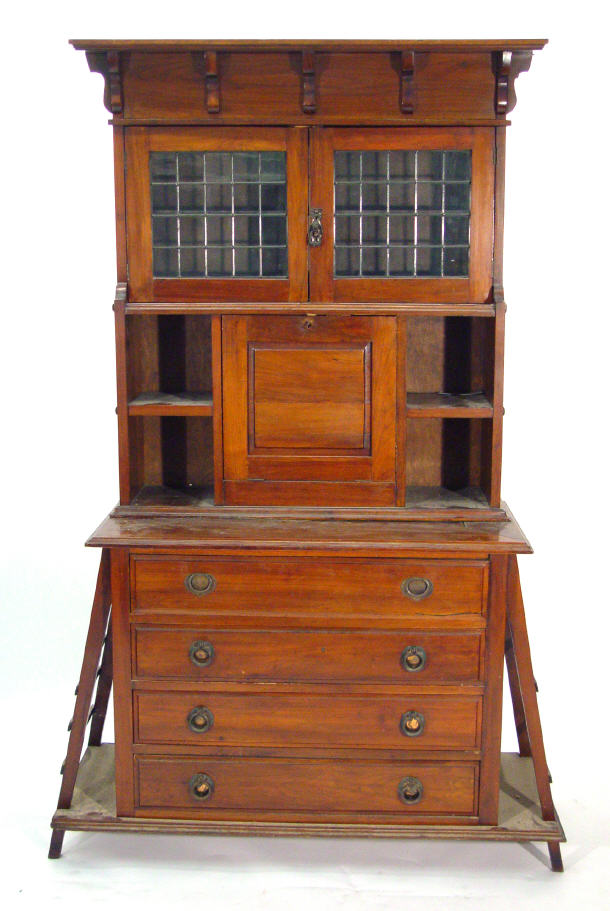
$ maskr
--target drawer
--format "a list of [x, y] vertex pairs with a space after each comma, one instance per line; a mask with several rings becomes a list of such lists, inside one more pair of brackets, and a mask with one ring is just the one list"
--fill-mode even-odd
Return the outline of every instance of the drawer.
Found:
[[430, 560], [423, 562], [399, 559], [265, 558], [223, 558], [202, 556], [197, 558], [153, 557], [135, 555], [132, 559], [132, 609], [135, 614], [160, 614], [183, 613], [202, 616], [221, 613], [225, 617], [254, 614], [258, 617], [302, 617], [326, 619], [330, 617], [437, 617], [468, 614], [480, 615], [485, 612], [487, 581], [487, 563], [483, 561]]
[[280, 811], [287, 819], [296, 813], [394, 814], [393, 821], [405, 820], [414, 821], [414, 817], [432, 814], [474, 816], [477, 810], [478, 766], [475, 762], [370, 762], [358, 760], [293, 760], [198, 757], [169, 757], [135, 756], [136, 807], [151, 815], [182, 811], [187, 814], [221, 818], [223, 811], [242, 811], [239, 818], [255, 816], [257, 812]]
[[285, 631], [244, 629], [239, 631], [209, 629], [203, 626], [187, 629], [138, 626], [133, 629], [134, 676], [148, 678], [176, 677], [193, 680], [270, 680], [294, 682], [321, 681], [354, 681], [404, 684], [474, 682], [482, 678], [484, 634], [476, 632], [453, 633], [410, 631], [401, 632], [355, 631]]
[[138, 692], [134, 693], [134, 740], [139, 743], [158, 744], [183, 744], [203, 747], [223, 745], [241, 747], [297, 747], [301, 746], [422, 750], [433, 749], [461, 750], [474, 749], [479, 745], [481, 697], [412, 694], [407, 696], [266, 692]]

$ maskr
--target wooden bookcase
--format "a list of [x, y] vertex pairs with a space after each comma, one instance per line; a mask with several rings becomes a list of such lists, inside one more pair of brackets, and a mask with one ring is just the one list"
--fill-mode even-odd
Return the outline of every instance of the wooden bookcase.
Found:
[[[102, 548], [102, 560], [50, 853], [58, 857], [66, 829], [363, 835], [548, 841], [553, 869], [560, 869], [563, 833], [552, 805], [515, 557], [532, 550], [501, 498], [504, 329], [502, 263], [505, 139], [516, 79], [545, 41], [366, 42], [83, 41], [71, 42], [103, 77], [114, 137], [118, 282], [115, 302], [120, 501], [87, 543]], [[500, 756], [502, 672], [506, 659], [521, 756]], [[100, 744], [110, 686], [114, 685], [115, 745]], [[97, 661], [102, 660], [88, 750], [80, 759]], [[108, 808], [96, 790], [102, 780], [117, 798]], [[93, 798], [102, 808], [94, 819], [82, 809]]]

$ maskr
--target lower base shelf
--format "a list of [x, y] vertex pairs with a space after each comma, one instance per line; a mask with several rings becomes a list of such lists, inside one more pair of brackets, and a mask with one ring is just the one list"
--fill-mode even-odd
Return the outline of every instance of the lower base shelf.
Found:
[[490, 507], [481, 488], [471, 487], [456, 491], [440, 487], [407, 486], [405, 505], [401, 507], [319, 507], [297, 506], [284, 507], [272, 506], [215, 506], [213, 487], [197, 487], [173, 488], [159, 486], [145, 486], [138, 491], [129, 505], [118, 505], [111, 515], [118, 517], [139, 517], [155, 515], [208, 517], [221, 515], [225, 517], [261, 517], [309, 519], [335, 517], [347, 519], [413, 521], [502, 521], [506, 519], [506, 513], [503, 507]]
[[559, 819], [548, 821], [542, 819], [536, 787], [532, 759], [511, 753], [503, 753], [501, 759], [499, 826], [431, 825], [386, 825], [271, 822], [238, 822], [199, 820], [129, 818], [116, 816], [114, 773], [114, 744], [104, 744], [99, 747], [88, 747], [81, 761], [71, 809], [56, 811], [51, 824], [53, 829], [67, 831], [114, 831], [157, 834], [208, 834], [286, 836], [318, 836], [420, 838], [514, 841], [566, 841]]

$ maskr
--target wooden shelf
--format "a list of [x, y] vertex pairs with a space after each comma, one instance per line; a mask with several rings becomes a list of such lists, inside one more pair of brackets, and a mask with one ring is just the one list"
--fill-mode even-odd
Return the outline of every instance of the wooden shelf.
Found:
[[212, 399], [210, 395], [202, 393], [185, 393], [173, 394], [157, 392], [146, 392], [139, 395], [128, 403], [128, 416], [173, 416], [186, 417], [191, 416], [208, 417], [212, 415], [213, 409]]
[[479, 393], [456, 395], [445, 393], [407, 393], [407, 418], [465, 418], [469, 419], [493, 417], [493, 406], [483, 394]]
[[404, 507], [294, 507], [268, 506], [248, 507], [216, 505], [212, 488], [191, 486], [179, 488], [160, 486], [143, 486], [128, 505], [118, 505], [110, 514], [116, 518], [142, 518], [148, 516], [186, 518], [246, 518], [284, 520], [343, 520], [407, 522], [471, 521], [482, 522], [507, 521], [506, 507], [490, 507], [480, 488], [468, 488], [458, 491], [451, 491], [445, 488], [413, 486], [407, 488], [407, 499]]
[[[302, 314], [312, 313], [321, 314], [336, 313], [383, 315], [438, 316], [475, 316], [491, 318], [496, 317], [496, 304], [468, 303], [376, 302], [358, 302], [352, 303], [303, 301], [301, 302], [265, 302], [264, 309], [265, 313], [284, 314]], [[212, 302], [180, 301], [136, 302], [130, 301], [125, 306], [125, 315], [203, 315], [220, 314], [225, 315], [256, 314], [261, 312], [261, 303], [256, 301], [220, 301]]]
[[214, 507], [214, 493], [212, 487], [197, 487], [173, 488], [162, 486], [145, 486], [140, 489], [131, 502], [130, 507], [146, 508], [144, 509], [159, 507], [164, 508], [187, 507], [193, 509]]
[[[222, 52], [300, 52], [304, 49], [316, 51], [331, 51], [337, 53], [372, 52], [383, 53], [403, 51], [405, 44], [404, 40], [388, 39], [371, 40], [365, 39], [301, 39], [297, 40], [285, 39], [264, 40], [239, 39], [235, 40], [215, 39], [105, 39], [94, 38], [90, 39], [70, 39], [69, 43], [77, 50], [96, 51], [131, 51], [167, 53], [214, 50]], [[425, 39], [409, 40], [408, 46], [420, 52], [467, 53], [480, 53], [484, 51], [541, 50], [548, 42], [547, 38], [528, 39]]]
[[407, 486], [405, 504], [407, 509], [444, 510], [475, 510], [488, 509], [488, 502], [480, 487], [470, 487], [455, 491], [440, 487]]

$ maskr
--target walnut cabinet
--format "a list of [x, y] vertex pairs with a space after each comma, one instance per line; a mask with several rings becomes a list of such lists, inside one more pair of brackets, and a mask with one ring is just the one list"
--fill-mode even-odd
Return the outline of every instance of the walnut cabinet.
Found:
[[[77, 801], [105, 780], [117, 806], [100, 810], [99, 828], [152, 831], [471, 837], [547, 840], [555, 870], [563, 835], [550, 798], [515, 556], [532, 550], [500, 496], [505, 303], [502, 274], [505, 136], [517, 78], [544, 41], [400, 42], [82, 41], [72, 42], [103, 77], [114, 137], [118, 282], [115, 303], [120, 501], [87, 543], [102, 548], [102, 560], [51, 850], [58, 857], [65, 829], [93, 827]], [[503, 661], [508, 670], [523, 760], [500, 757]], [[79, 763], [96, 658], [102, 662], [88, 750]], [[112, 684], [114, 688], [115, 744], [103, 747], [100, 733]], [[513, 795], [535, 788], [526, 814]]]

